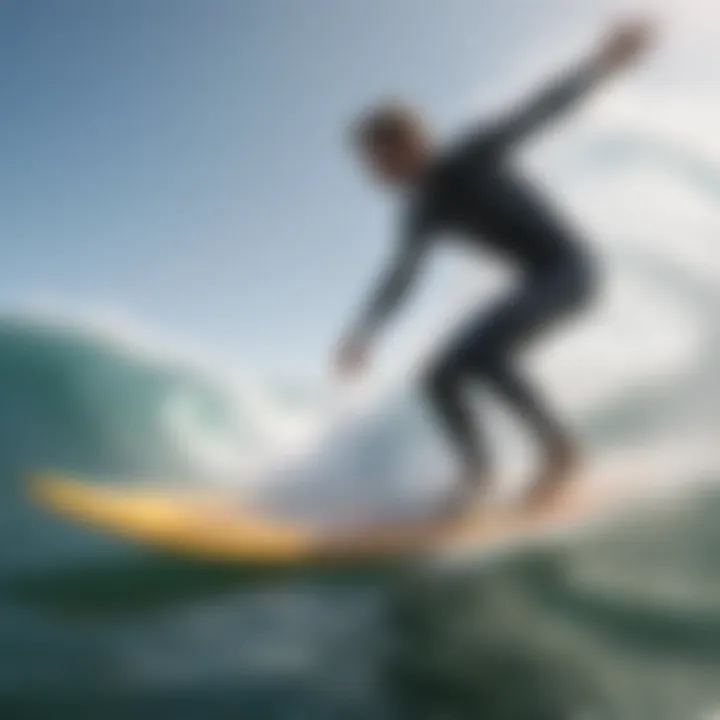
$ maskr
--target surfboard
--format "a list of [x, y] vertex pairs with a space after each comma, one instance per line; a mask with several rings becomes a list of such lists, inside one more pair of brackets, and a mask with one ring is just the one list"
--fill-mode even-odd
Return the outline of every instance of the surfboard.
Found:
[[56, 514], [101, 532], [170, 553], [216, 561], [256, 564], [357, 563], [407, 558], [451, 551], [476, 550], [485, 551], [573, 528], [616, 515], [641, 495], [638, 468], [582, 474], [542, 507], [529, 510], [518, 505], [477, 511], [459, 519], [430, 519], [378, 524], [339, 529], [269, 517], [212, 492], [177, 490], [159, 485], [140, 487], [101, 484], [58, 474], [41, 474], [30, 481], [31, 494], [37, 503]]

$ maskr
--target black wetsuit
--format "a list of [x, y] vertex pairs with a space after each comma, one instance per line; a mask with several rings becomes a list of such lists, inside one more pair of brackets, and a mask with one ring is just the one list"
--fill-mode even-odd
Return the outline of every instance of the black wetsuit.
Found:
[[487, 470], [487, 455], [481, 435], [466, 402], [465, 387], [467, 381], [480, 380], [489, 385], [525, 419], [540, 441], [550, 450], [567, 447], [568, 439], [559, 421], [547, 409], [515, 365], [515, 352], [540, 332], [584, 306], [592, 293], [592, 270], [581, 243], [509, 162], [512, 149], [529, 133], [570, 106], [595, 84], [597, 77], [592, 67], [579, 69], [548, 88], [526, 106], [507, 117], [472, 133], [438, 159], [413, 196], [398, 256], [381, 282], [358, 331], [361, 336], [370, 334], [405, 297], [429, 248], [447, 232], [458, 233], [470, 242], [496, 251], [522, 272], [519, 284], [497, 305], [472, 317], [456, 339], [435, 361], [426, 376], [427, 395], [465, 463], [474, 475]]

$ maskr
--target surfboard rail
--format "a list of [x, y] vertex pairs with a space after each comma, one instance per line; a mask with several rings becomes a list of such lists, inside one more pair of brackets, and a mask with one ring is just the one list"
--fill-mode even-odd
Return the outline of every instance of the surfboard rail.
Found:
[[77, 524], [165, 552], [214, 561], [263, 564], [348, 563], [408, 558], [446, 551], [475, 548], [483, 550], [514, 543], [604, 518], [628, 503], [630, 493], [625, 482], [613, 482], [611, 486], [576, 482], [563, 491], [551, 505], [535, 512], [524, 511], [514, 507], [476, 512], [460, 520], [432, 519], [386, 523], [343, 529], [332, 529], [263, 516], [233, 499], [202, 490], [178, 490], [158, 484], [141, 486], [96, 483], [57, 473], [39, 473], [30, 479], [30, 493], [38, 505]]

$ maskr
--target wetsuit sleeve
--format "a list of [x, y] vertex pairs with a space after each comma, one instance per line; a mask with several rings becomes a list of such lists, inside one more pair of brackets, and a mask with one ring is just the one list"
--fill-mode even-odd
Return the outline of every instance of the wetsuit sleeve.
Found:
[[590, 62], [560, 77], [533, 97], [497, 121], [483, 133], [485, 141], [493, 150], [506, 151], [563, 113], [567, 111], [580, 100], [602, 80], [603, 74], [595, 62]]
[[364, 342], [369, 341], [407, 298], [417, 279], [428, 250], [429, 240], [429, 232], [423, 225], [415, 224], [405, 232], [394, 258], [381, 276], [361, 317], [354, 330], [353, 337]]

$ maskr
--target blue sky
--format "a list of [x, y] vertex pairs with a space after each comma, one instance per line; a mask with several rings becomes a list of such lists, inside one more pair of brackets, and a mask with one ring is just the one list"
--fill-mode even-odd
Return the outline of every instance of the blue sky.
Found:
[[343, 131], [356, 110], [389, 93], [400, 93], [424, 106], [442, 129], [453, 125], [474, 99], [492, 95], [505, 80], [540, 63], [549, 38], [589, 23], [600, 4], [589, 0], [304, 0], [65, 0], [53, 4], [8, 0], [0, 5], [0, 84], [3, 108], [0, 141], [0, 304], [7, 309], [37, 298], [73, 308], [115, 307], [168, 336], [185, 338], [258, 367], [288, 370], [324, 364], [329, 345], [365, 291], [393, 236], [388, 206], [367, 187], [346, 153]]

